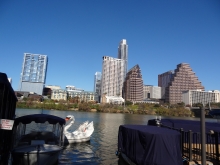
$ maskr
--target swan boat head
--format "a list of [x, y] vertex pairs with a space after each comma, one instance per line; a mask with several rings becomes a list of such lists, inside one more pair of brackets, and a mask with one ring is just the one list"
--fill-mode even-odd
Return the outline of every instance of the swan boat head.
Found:
[[72, 115], [68, 115], [68, 117], [67, 115], [65, 119], [67, 123], [68, 122], [71, 121], [72, 124], [75, 120], [74, 116]]
[[75, 119], [73, 115], [68, 115], [67, 117], [66, 115], [65, 121], [66, 119], [66, 124], [64, 128], [64, 133], [68, 133], [69, 131], [68, 130], [74, 123]]

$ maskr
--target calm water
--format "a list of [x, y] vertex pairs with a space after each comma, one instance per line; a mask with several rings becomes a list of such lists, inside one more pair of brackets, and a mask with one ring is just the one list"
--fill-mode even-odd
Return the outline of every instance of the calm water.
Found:
[[[61, 152], [59, 160], [59, 165], [67, 165], [71, 164], [76, 165], [127, 165], [122, 159], [118, 159], [114, 152], [117, 150], [117, 145], [118, 129], [120, 125], [127, 124], [147, 125], [148, 119], [155, 119], [156, 116], [150, 115], [143, 115], [125, 114], [103, 113], [87, 112], [69, 111], [43, 110], [16, 109], [16, 116], [21, 116], [29, 114], [38, 114], [43, 112], [45, 114], [49, 114], [57, 116], [64, 118], [68, 115], [74, 115], [75, 119], [75, 123], [74, 124], [73, 129], [75, 129], [82, 123], [87, 120], [93, 121], [95, 129], [90, 141], [91, 142], [79, 143], [65, 146], [65, 149]], [[184, 118], [190, 120], [200, 120], [193, 118]], [[216, 122], [216, 120], [212, 119], [206, 119], [212, 122]]]

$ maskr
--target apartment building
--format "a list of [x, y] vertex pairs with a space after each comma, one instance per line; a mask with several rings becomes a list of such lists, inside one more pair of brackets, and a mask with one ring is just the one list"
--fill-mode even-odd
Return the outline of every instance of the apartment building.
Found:
[[182, 102], [182, 92], [188, 90], [199, 90], [204, 91], [204, 88], [198, 78], [192, 70], [189, 64], [185, 63], [180, 63], [179, 65], [178, 63], [176, 70], [175, 68], [174, 74], [171, 80], [166, 88], [165, 95], [165, 101], [171, 104], [174, 104]]
[[67, 91], [67, 93], [68, 97], [75, 98], [73, 97], [78, 97], [79, 101], [79, 102], [84, 101], [84, 102], [95, 101], [95, 96], [93, 91]]
[[103, 97], [103, 94], [107, 96], [118, 96], [122, 97], [122, 90], [124, 79], [124, 60], [107, 56], [103, 56], [102, 72], [101, 85], [101, 97]]
[[67, 100], [67, 91], [62, 89], [52, 89], [51, 94], [51, 99], [54, 100]]
[[123, 93], [125, 100], [132, 101], [143, 101], [143, 81], [140, 67], [138, 66], [140, 65], [135, 65], [134, 67], [130, 69], [126, 75], [126, 78], [124, 82], [124, 88]]
[[220, 91], [216, 90], [209, 91], [193, 90], [186, 90], [188, 91], [183, 91], [182, 94], [182, 101], [186, 104], [184, 105], [188, 105], [192, 106], [192, 105], [197, 103], [201, 103], [205, 105], [209, 103], [216, 103], [220, 102]]
[[58, 89], [54, 89], [52, 90], [51, 99], [56, 100], [68, 100], [69, 97], [73, 98], [78, 97], [78, 100], [79, 102], [84, 101], [84, 102], [95, 101], [94, 98], [94, 92], [90, 91], [78, 90], [68, 90]]

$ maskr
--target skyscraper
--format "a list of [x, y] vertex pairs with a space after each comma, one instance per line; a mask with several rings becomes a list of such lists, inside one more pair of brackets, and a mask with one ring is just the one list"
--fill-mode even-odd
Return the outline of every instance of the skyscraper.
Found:
[[23, 91], [34, 92], [38, 94], [42, 95], [43, 90], [46, 80], [46, 76], [48, 60], [47, 55], [35, 54], [28, 53], [24, 53], [24, 58], [22, 68], [22, 70], [20, 82], [19, 91]]
[[124, 96], [125, 100], [134, 101], [143, 101], [143, 81], [140, 67], [138, 66], [140, 65], [135, 65], [134, 67], [129, 70], [126, 76], [126, 78], [124, 82]]
[[128, 53], [128, 46], [125, 39], [122, 39], [119, 44], [118, 49], [118, 58], [115, 58], [107, 56], [103, 56], [102, 72], [101, 87], [101, 97], [102, 99], [104, 95], [107, 96], [113, 96], [122, 97], [122, 93], [123, 83], [124, 83], [127, 71]]
[[161, 87], [161, 99], [163, 99], [164, 101], [165, 97], [165, 89], [168, 85], [169, 83], [172, 79], [174, 75], [174, 71], [168, 71], [162, 74], [158, 75], [158, 86]]
[[125, 39], [122, 39], [119, 44], [118, 51], [118, 58], [124, 60], [124, 65], [122, 66], [124, 66], [123, 70], [124, 74], [124, 79], [125, 79], [127, 72], [128, 58], [128, 47], [127, 43]]
[[96, 100], [99, 104], [100, 103], [101, 91], [101, 75], [102, 77], [101, 72], [96, 72], [94, 78], [94, 90], [95, 102]]
[[167, 87], [172, 78], [174, 74], [174, 72], [172, 71], [168, 71], [162, 74], [158, 75], [158, 86], [161, 87]]
[[107, 56], [103, 56], [102, 72], [101, 85], [101, 99], [103, 95], [110, 96], [118, 96], [122, 97], [122, 90], [124, 79], [124, 60]]
[[190, 65], [186, 63], [181, 63], [177, 65], [177, 69], [175, 69], [174, 74], [171, 80], [166, 88], [165, 95], [165, 101], [171, 104], [181, 103], [183, 101], [182, 98], [182, 92], [188, 90], [204, 90], [204, 88], [198, 78], [195, 74], [190, 67]]

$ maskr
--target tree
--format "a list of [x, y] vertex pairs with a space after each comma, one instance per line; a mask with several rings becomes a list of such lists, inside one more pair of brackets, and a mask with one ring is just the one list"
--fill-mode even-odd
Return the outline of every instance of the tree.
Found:
[[126, 107], [127, 106], [134, 104], [130, 101], [126, 100], [125, 103]]
[[199, 108], [203, 107], [203, 104], [201, 103], [195, 103], [191, 106], [194, 107], [201, 107]]

